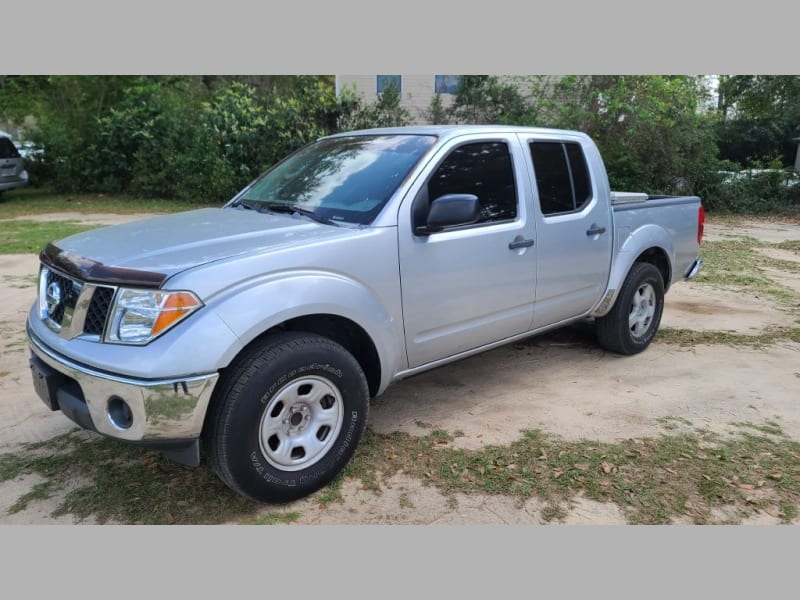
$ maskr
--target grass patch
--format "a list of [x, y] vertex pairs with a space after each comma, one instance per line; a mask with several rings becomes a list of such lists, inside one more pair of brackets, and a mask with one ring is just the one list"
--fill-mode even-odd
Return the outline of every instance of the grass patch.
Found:
[[18, 498], [15, 502], [8, 510], [9, 515], [25, 510], [31, 501], [48, 499], [51, 496], [55, 486], [52, 481], [45, 481], [34, 485], [32, 489]]
[[789, 250], [800, 251], [800, 240], [787, 240], [779, 243], [772, 244], [772, 246], [780, 249]]
[[679, 416], [662, 416], [664, 417], [659, 417], [655, 420], [665, 429], [671, 431], [677, 429], [681, 425], [691, 427], [692, 425], [691, 421]]
[[319, 503], [320, 507], [325, 507], [330, 504], [336, 502], [343, 502], [343, 497], [341, 491], [342, 484], [345, 478], [344, 473], [340, 473], [330, 484], [318, 492], [315, 496], [316, 501]]
[[[368, 429], [351, 463], [341, 475], [314, 496], [321, 505], [342, 500], [341, 489], [345, 480], [354, 479], [380, 495], [383, 482], [399, 472], [436, 488], [456, 507], [455, 494], [485, 494], [540, 499], [546, 507], [542, 517], [553, 520], [564, 519], [566, 502], [580, 493], [594, 501], [616, 503], [631, 523], [670, 523], [675, 517], [689, 518], [696, 523], [711, 522], [714, 507], [736, 510], [743, 517], [760, 508], [780, 515], [785, 522], [794, 519], [800, 502], [800, 443], [787, 438], [774, 421], [762, 425], [740, 424], [732, 438], [725, 438], [703, 430], [609, 443], [587, 440], [570, 442], [534, 429], [510, 445], [468, 450], [452, 447], [453, 438], [440, 430], [420, 438], [401, 433], [378, 434]], [[61, 487], [70, 488], [52, 515], [73, 514], [78, 520], [93, 516], [98, 520], [149, 524], [243, 522], [257, 524], [290, 523], [298, 518], [297, 513], [271, 512], [258, 516], [264, 507], [235, 495], [206, 468], [190, 469], [172, 463], [154, 453], [107, 438], [88, 439], [73, 432], [44, 443], [30, 445], [24, 452], [0, 455], [0, 482], [34, 472], [45, 480], [17, 501], [13, 508], [22, 511], [32, 499], [41, 498]], [[402, 509], [415, 508], [405, 494], [398, 500]]]
[[92, 515], [101, 523], [111, 520], [126, 523], [144, 524], [221, 523], [229, 520], [246, 518], [258, 512], [262, 507], [239, 496], [228, 488], [206, 467], [191, 469], [175, 464], [156, 453], [111, 439], [98, 437], [85, 441], [80, 432], [66, 434], [42, 443], [28, 445], [27, 451], [0, 455], [0, 482], [33, 472], [44, 478], [46, 484], [71, 488], [53, 512], [53, 516], [71, 514], [80, 521]]
[[12, 288], [23, 289], [37, 286], [38, 281], [38, 275], [24, 275], [20, 276], [8, 275], [2, 275], [2, 281]]
[[696, 523], [711, 522], [713, 508], [733, 506], [743, 517], [760, 508], [780, 511], [786, 521], [792, 518], [785, 506], [797, 507], [800, 502], [800, 443], [787, 438], [773, 425], [768, 424], [756, 434], [744, 430], [728, 440], [704, 430], [655, 438], [633, 439], [612, 443], [589, 441], [568, 442], [539, 431], [527, 431], [521, 440], [507, 446], [493, 446], [474, 451], [453, 448], [442, 437], [433, 435], [417, 438], [401, 433], [379, 434], [369, 430], [345, 476], [357, 478], [376, 473], [387, 479], [400, 471], [438, 489], [444, 495], [452, 497], [457, 493], [516, 496], [523, 501], [534, 496], [546, 502], [543, 518], [560, 519], [565, 515], [561, 507], [579, 492], [592, 500], [617, 503], [631, 523], [667, 524], [677, 517], [689, 518]]
[[401, 509], [413, 509], [416, 507], [406, 494], [402, 494], [399, 498], [399, 505]]
[[702, 284], [709, 284], [719, 287], [736, 291], [743, 291], [752, 296], [767, 295], [783, 305], [796, 306], [797, 296], [792, 290], [774, 281], [762, 272], [761, 267], [774, 265], [776, 261], [755, 251], [756, 246], [765, 246], [753, 238], [745, 238], [726, 241], [712, 241], [704, 242], [700, 249], [700, 255], [705, 264], [693, 281]]
[[784, 327], [777, 327], [771, 328], [758, 335], [749, 335], [726, 331], [719, 331], [709, 330], [705, 331], [668, 327], [660, 327], [654, 340], [659, 343], [670, 343], [685, 346], [724, 344], [734, 346], [752, 347], [757, 348], [766, 346], [782, 340], [800, 341], [800, 328]]
[[735, 422], [730, 424], [733, 426], [739, 428], [745, 428], [754, 430], [764, 434], [778, 436], [784, 436], [781, 426], [777, 423], [773, 421], [767, 421], [762, 424], [756, 424], [749, 422]]
[[297, 512], [269, 512], [250, 521], [246, 524], [255, 525], [277, 525], [281, 524], [286, 525], [296, 522], [302, 516]]
[[787, 260], [779, 259], [762, 255], [761, 261], [760, 261], [763, 266], [790, 273], [800, 273], [800, 263]]
[[0, 220], [28, 215], [61, 212], [72, 212], [81, 213], [86, 212], [128, 214], [142, 212], [176, 212], [209, 206], [223, 206], [224, 200], [214, 204], [204, 203], [193, 203], [175, 200], [138, 198], [129, 196], [97, 194], [66, 194], [56, 193], [46, 188], [27, 188], [4, 193], [0, 198]]
[[38, 253], [51, 241], [60, 239], [68, 236], [95, 228], [96, 226], [81, 224], [73, 222], [39, 222], [22, 220], [20, 221], [0, 221], [0, 254], [31, 253]]
[[541, 513], [542, 519], [547, 522], [562, 520], [566, 518], [567, 514], [563, 507], [559, 505], [553, 505], [552, 504], [542, 508]]

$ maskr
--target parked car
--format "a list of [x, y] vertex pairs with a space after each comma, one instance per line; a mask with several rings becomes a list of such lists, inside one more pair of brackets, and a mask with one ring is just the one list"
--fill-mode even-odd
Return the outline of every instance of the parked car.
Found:
[[349, 462], [366, 426], [369, 401], [395, 381], [497, 346], [589, 317], [595, 319], [599, 344], [624, 356], [640, 352], [649, 346], [659, 327], [666, 292], [674, 283], [696, 275], [705, 215], [699, 198], [611, 192], [600, 153], [590, 138], [580, 132], [495, 126], [431, 126], [357, 131], [326, 137], [297, 151], [248, 186], [223, 207], [190, 211], [83, 233], [50, 244], [42, 251], [38, 297], [27, 319], [34, 387], [45, 403], [88, 430], [159, 449], [174, 460], [196, 467], [201, 461], [201, 440], [214, 471], [235, 491], [256, 501], [283, 502], [309, 494], [330, 481]]
[[5, 136], [0, 136], [0, 194], [4, 191], [26, 186], [28, 183], [28, 174], [25, 168], [24, 161], [16, 147], [9, 137]]
[[784, 187], [793, 187], [800, 184], [800, 175], [789, 169], [743, 169], [738, 171], [719, 171], [721, 178], [723, 184], [734, 184], [738, 182], [746, 181], [763, 177], [773, 177], [778, 178]]
[[29, 161], [40, 159], [43, 157], [44, 153], [43, 147], [31, 141], [19, 141], [14, 145], [16, 145], [21, 156], [24, 160]]

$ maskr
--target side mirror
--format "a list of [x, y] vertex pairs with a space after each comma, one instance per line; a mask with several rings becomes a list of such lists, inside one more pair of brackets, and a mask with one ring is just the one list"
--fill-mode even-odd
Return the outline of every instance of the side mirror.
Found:
[[478, 197], [473, 194], [446, 194], [435, 199], [431, 203], [425, 226], [417, 227], [414, 232], [419, 235], [428, 235], [442, 230], [447, 227], [470, 224], [476, 222], [480, 216], [480, 207]]

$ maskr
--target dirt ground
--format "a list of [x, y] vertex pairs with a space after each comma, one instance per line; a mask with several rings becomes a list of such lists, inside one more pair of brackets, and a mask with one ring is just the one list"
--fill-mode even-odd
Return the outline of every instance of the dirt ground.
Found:
[[[630, 357], [615, 356], [586, 341], [591, 332], [578, 327], [544, 338], [534, 338], [491, 351], [395, 384], [372, 404], [369, 425], [378, 432], [400, 431], [423, 436], [435, 428], [463, 432], [453, 443], [468, 448], [515, 441], [523, 429], [538, 428], [566, 439], [593, 439], [604, 441], [660, 435], [664, 416], [725, 434], [734, 422], [777, 422], [789, 437], [800, 440], [800, 343], [780, 342], [761, 348], [722, 345], [685, 347], [657, 341], [643, 353]], [[514, 498], [459, 496], [454, 504], [432, 488], [401, 474], [392, 478], [379, 497], [349, 480], [342, 488], [343, 502], [321, 507], [311, 498], [285, 508], [300, 513], [299, 523], [314, 524], [372, 523], [543, 524], [542, 507], [534, 499], [520, 506]], [[42, 441], [75, 428], [62, 414], [49, 412], [33, 392], [27, 362], [28, 352], [24, 336], [24, 321], [35, 295], [34, 276], [39, 265], [34, 255], [0, 255], [0, 377], [0, 453], [13, 451], [25, 442]], [[680, 282], [667, 293], [662, 326], [757, 335], [772, 327], [793, 325], [797, 315], [771, 301], [692, 282]], [[26, 510], [8, 516], [7, 510], [24, 491], [37, 483], [34, 476], [0, 483], [0, 523], [70, 523], [70, 517], [50, 518], [58, 497], [32, 502]], [[706, 241], [749, 235], [769, 243], [800, 239], [800, 224], [749, 222], [744, 225], [707, 224]], [[626, 522], [616, 505], [575, 498], [563, 522], [570, 524], [618, 524]], [[767, 275], [800, 293], [798, 273], [773, 269]], [[133, 216], [83, 215], [80, 221], [118, 223]], [[800, 261], [797, 251], [766, 249], [767, 255], [784, 260]], [[760, 524], [778, 522], [764, 513], [747, 522]]]

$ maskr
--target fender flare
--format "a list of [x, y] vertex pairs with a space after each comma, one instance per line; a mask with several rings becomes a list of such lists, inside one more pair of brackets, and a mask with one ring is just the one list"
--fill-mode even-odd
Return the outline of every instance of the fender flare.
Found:
[[[274, 273], [239, 283], [208, 299], [208, 304], [245, 346], [267, 331], [295, 318], [314, 315], [331, 315], [345, 318], [360, 326], [371, 339], [377, 351], [381, 366], [381, 392], [387, 387], [394, 373], [407, 367], [402, 324], [397, 322], [375, 294], [364, 284], [340, 274], [318, 270], [306, 270]], [[227, 353], [219, 367], [224, 369], [235, 357], [238, 352]]]
[[[672, 239], [668, 232], [661, 226], [653, 224], [647, 224], [637, 229], [627, 237], [617, 251], [612, 266], [606, 293], [596, 307], [592, 310], [591, 315], [596, 317], [603, 316], [611, 310], [618, 295], [620, 289], [632, 267], [645, 252], [655, 249], [661, 252], [666, 258], [669, 266], [670, 280], [674, 277], [675, 253]], [[664, 281], [665, 288], [669, 287], [671, 281]]]

